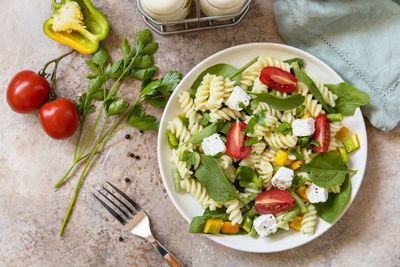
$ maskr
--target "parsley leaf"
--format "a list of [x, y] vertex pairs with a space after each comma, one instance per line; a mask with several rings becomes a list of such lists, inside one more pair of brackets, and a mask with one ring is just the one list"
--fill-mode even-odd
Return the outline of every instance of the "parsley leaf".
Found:
[[320, 148], [320, 143], [319, 142], [315, 140], [310, 140], [312, 141], [308, 144], [316, 146], [318, 148]]
[[210, 117], [208, 113], [203, 113], [201, 118], [199, 119], [199, 123], [204, 126], [206, 126], [210, 121]]
[[273, 130], [274, 133], [281, 133], [285, 135], [289, 133], [290, 133], [290, 132], [292, 128], [290, 124], [291, 123], [285, 122], [282, 123]]
[[265, 110], [261, 110], [253, 116], [251, 118], [247, 124], [246, 129], [242, 132], [245, 133], [254, 133], [254, 128], [256, 124], [260, 124], [261, 126], [266, 127], [265, 120], [264, 122], [265, 114]]
[[298, 140], [299, 144], [301, 148], [309, 147], [310, 138], [312, 137], [308, 136], [305, 136], [307, 137], [300, 137]]
[[135, 105], [131, 112], [129, 114], [127, 120], [127, 125], [130, 126], [134, 127], [140, 130], [157, 130], [159, 125], [156, 118], [153, 116], [148, 115], [144, 115], [144, 107], [143, 107], [139, 105]]
[[185, 150], [182, 155], [179, 156], [179, 159], [182, 161], [186, 162], [186, 166], [189, 170], [191, 167], [191, 166], [195, 164], [195, 157], [194, 152], [193, 152], [186, 150]]
[[305, 176], [300, 176], [298, 175], [294, 177], [292, 183], [292, 189], [296, 189], [302, 185], [303, 185], [307, 182], [307, 178], [303, 177]]
[[298, 160], [304, 160], [304, 159], [303, 155], [302, 155], [296, 151], [296, 150], [292, 148], [292, 149], [289, 150], [289, 153], [293, 154], [296, 158]]
[[302, 105], [297, 108], [295, 118], [298, 119], [299, 119], [302, 113], [305, 109], [305, 105]]

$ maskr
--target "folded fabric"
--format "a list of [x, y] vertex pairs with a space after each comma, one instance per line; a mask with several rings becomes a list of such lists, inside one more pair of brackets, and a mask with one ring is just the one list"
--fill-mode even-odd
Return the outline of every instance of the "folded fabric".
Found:
[[316, 56], [329, 65], [347, 82], [370, 95], [372, 104], [362, 107], [363, 114], [367, 117], [374, 126], [386, 131], [393, 129], [400, 120], [400, 0], [393, 1], [387, 0], [333, 0], [329, 1], [313, 0], [275, 0], [274, 5], [275, 18], [281, 36], [288, 44], [304, 50]]

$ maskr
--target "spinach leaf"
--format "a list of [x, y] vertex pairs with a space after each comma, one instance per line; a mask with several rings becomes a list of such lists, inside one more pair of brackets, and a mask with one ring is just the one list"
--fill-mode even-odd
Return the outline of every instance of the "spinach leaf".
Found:
[[335, 108], [337, 112], [341, 113], [346, 116], [353, 115], [356, 108], [360, 106], [370, 104], [370, 98], [368, 94], [344, 82], [337, 84], [326, 84], [325, 86], [336, 95], [338, 96]]
[[292, 65], [292, 63], [297, 62], [297, 64], [298, 64], [300, 68], [304, 68], [304, 62], [302, 58], [293, 58], [291, 59], [285, 60], [284, 62], [289, 64]]
[[318, 185], [318, 186], [327, 188], [343, 183], [347, 176], [356, 172], [357, 171], [352, 170], [348, 170], [341, 157], [334, 153], [328, 152], [330, 153], [320, 154], [314, 157], [309, 164], [302, 164], [300, 169], [309, 173], [310, 177], [314, 184]]
[[236, 171], [236, 176], [241, 180], [247, 181], [251, 181], [255, 175], [255, 174], [254, 170], [250, 167], [246, 166], [240, 166]]
[[305, 109], [305, 105], [302, 105], [297, 108], [295, 118], [298, 119], [300, 118], [301, 114]]
[[204, 126], [205, 126], [210, 122], [210, 118], [211, 119], [209, 114], [207, 113], [203, 113], [201, 118], [199, 119], [199, 123]]
[[226, 213], [226, 208], [224, 207], [220, 207], [222, 208], [217, 208], [216, 210], [212, 211], [208, 208], [206, 209], [205, 210], [203, 214], [203, 218], [207, 219], [205, 220], [212, 219], [221, 219], [225, 221], [229, 220], [229, 214]]
[[230, 128], [234, 122], [232, 120], [231, 122], [227, 122], [225, 123], [220, 131], [222, 133], [226, 135], [227, 135], [228, 132]]
[[343, 211], [351, 196], [351, 184], [350, 179], [348, 176], [343, 183], [341, 187], [341, 193], [337, 194], [330, 193], [327, 201], [323, 203], [317, 203], [313, 204], [317, 211], [319, 216], [325, 221], [332, 224], [335, 220], [341, 213]]
[[328, 113], [335, 113], [335, 111], [332, 107], [328, 106], [319, 90], [312, 79], [308, 76], [303, 68], [300, 68], [299, 64], [297, 62], [293, 62], [292, 64], [293, 70], [298, 81], [304, 83], [312, 94], [315, 99], [322, 105], [324, 110]]
[[192, 220], [189, 227], [189, 232], [192, 233], [203, 233], [203, 230], [206, 223], [207, 219], [203, 218], [203, 216], [197, 216], [192, 219]]
[[235, 189], [226, 177], [224, 172], [221, 168], [218, 163], [213, 157], [202, 154], [201, 159], [200, 165], [196, 171], [195, 170], [195, 175], [201, 183], [205, 188], [207, 193], [211, 199], [221, 202], [227, 202], [236, 198], [236, 194]]
[[259, 141], [257, 137], [251, 137], [244, 141], [244, 145], [246, 146], [250, 146], [254, 144], [259, 143]]
[[276, 127], [274, 128], [273, 132], [276, 133], [281, 133], [285, 135], [289, 133], [292, 129], [291, 124], [287, 122], [284, 122], [282, 123]]
[[214, 123], [204, 128], [196, 134], [189, 139], [189, 142], [193, 144], [200, 144], [203, 140], [203, 139], [208, 137], [212, 135], [217, 132], [218, 126], [218, 122], [214, 122]]
[[287, 97], [280, 97], [265, 93], [250, 93], [257, 96], [255, 99], [258, 102], [264, 102], [268, 104], [271, 108], [276, 109], [280, 111], [284, 111], [294, 109], [303, 104], [305, 100], [304, 96], [303, 96], [299, 94], [294, 94]]

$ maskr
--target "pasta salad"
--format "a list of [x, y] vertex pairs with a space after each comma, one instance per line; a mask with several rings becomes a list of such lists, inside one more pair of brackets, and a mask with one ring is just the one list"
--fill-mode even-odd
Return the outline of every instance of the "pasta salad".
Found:
[[368, 95], [346, 83], [325, 84], [311, 77], [305, 72], [303, 59], [295, 58], [283, 61], [269, 56], [258, 56], [240, 69], [227, 64], [217, 64], [203, 71], [189, 90], [181, 93], [178, 98], [183, 112], [168, 122], [166, 134], [172, 153], [172, 160], [176, 167], [173, 171], [176, 192], [191, 194], [204, 209], [204, 214], [193, 218], [189, 228], [190, 233], [227, 234], [247, 234], [253, 237], [270, 237], [291, 229], [305, 234], [314, 234], [319, 218], [331, 223], [341, 214], [351, 196], [351, 176], [357, 170], [349, 170], [346, 165], [349, 160], [349, 154], [360, 147], [356, 133], [349, 133], [349, 129], [342, 123], [343, 116], [353, 115], [356, 107], [370, 103]]

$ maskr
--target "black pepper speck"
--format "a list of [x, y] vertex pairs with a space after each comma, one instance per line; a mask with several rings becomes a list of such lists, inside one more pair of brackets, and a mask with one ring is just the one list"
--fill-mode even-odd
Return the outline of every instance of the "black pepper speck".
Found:
[[134, 159], [135, 155], [134, 153], [130, 153], [129, 155], [132, 159], [133, 157]]
[[131, 181], [129, 178], [125, 178], [125, 182], [128, 183]]
[[126, 134], [125, 137], [125, 139], [130, 139], [132, 137], [128, 134]]
[[122, 242], [124, 240], [123, 237], [119, 237], [119, 242]]
[[140, 159], [140, 156], [136, 155], [138, 156], [134, 157], [138, 160]]

